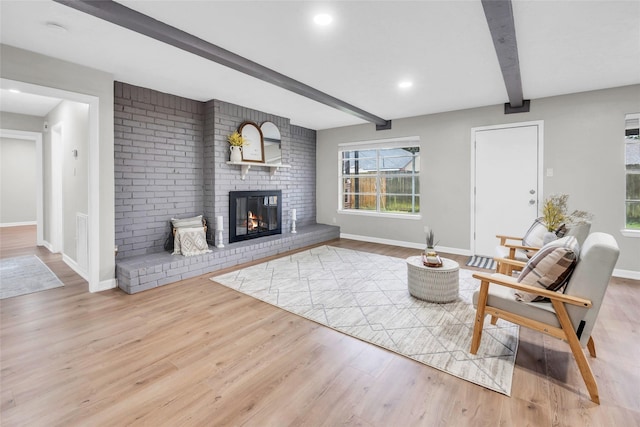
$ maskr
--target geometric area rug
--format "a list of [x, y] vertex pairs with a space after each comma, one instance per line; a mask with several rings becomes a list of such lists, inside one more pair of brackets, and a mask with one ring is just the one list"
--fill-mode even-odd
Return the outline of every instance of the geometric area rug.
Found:
[[53, 272], [35, 255], [17, 257], [4, 259], [0, 259], [0, 299], [22, 295], [63, 286], [63, 284]]
[[518, 346], [519, 327], [501, 319], [493, 326], [487, 317], [479, 350], [475, 356], [469, 353], [476, 311], [472, 304], [472, 293], [479, 288], [479, 281], [473, 278], [470, 270], [460, 269], [460, 291], [457, 301], [443, 304], [431, 303], [414, 298], [409, 294], [407, 284], [407, 267], [404, 259], [331, 246], [322, 246], [210, 278], [215, 282], [364, 341], [371, 343], [447, 373], [497, 392], [510, 396], [514, 365]]

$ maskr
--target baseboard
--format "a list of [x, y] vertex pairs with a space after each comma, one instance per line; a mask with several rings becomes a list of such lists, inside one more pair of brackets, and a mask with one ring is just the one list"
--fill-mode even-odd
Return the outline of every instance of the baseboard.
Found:
[[64, 253], [62, 258], [64, 263], [66, 264], [79, 275], [85, 280], [88, 281], [88, 275], [86, 271], [82, 270], [75, 260], [74, 260]]
[[107, 290], [116, 288], [118, 286], [116, 278], [112, 278], [114, 279], [111, 279], [100, 281], [98, 286], [95, 290], [90, 288], [90, 292], [92, 293], [99, 292]]
[[[413, 248], [423, 250], [425, 249], [425, 244], [421, 243], [409, 242], [365, 236], [356, 235], [344, 233], [341, 233], [339, 237], [359, 241], [383, 244], [395, 246]], [[463, 249], [440, 246], [436, 246], [436, 251], [458, 255], [471, 255], [471, 251]]]
[[26, 226], [37, 225], [36, 221], [25, 221], [27, 222], [22, 222], [4, 223], [0, 223], [0, 228], [3, 227], [9, 227]]
[[45, 241], [42, 242], [42, 246], [48, 250], [49, 252], [53, 253], [53, 251], [51, 243], [45, 240]]
[[619, 269], [614, 269], [613, 274], [613, 276], [621, 278], [623, 278], [635, 280], [640, 280], [640, 271], [627, 270]]

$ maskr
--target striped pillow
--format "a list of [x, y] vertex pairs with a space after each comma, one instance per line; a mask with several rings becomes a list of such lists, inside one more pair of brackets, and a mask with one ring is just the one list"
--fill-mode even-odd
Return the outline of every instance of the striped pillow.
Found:
[[548, 230], [542, 218], [537, 218], [526, 233], [522, 240], [523, 246], [527, 246], [537, 248], [543, 247], [543, 239], [545, 234]]
[[[556, 291], [561, 290], [566, 283], [576, 265], [579, 253], [579, 246], [576, 238], [572, 236], [567, 236], [549, 243], [540, 249], [527, 263], [517, 280], [518, 282], [545, 289]], [[540, 301], [545, 299], [538, 295], [516, 290], [515, 294], [516, 300], [525, 302]]]

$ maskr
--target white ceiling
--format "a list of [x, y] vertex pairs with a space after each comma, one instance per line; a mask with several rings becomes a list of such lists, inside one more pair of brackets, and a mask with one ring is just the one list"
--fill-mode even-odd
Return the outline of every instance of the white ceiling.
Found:
[[41, 117], [45, 116], [62, 101], [61, 99], [26, 93], [15, 93], [9, 88], [0, 88], [0, 111]]
[[[127, 6], [293, 78], [385, 119], [391, 119], [505, 103], [508, 99], [480, 0], [444, 1], [143, 1], [120, 1]], [[321, 129], [363, 123], [360, 119], [78, 11], [51, 1], [2, 1], [0, 5], [0, 42], [112, 73], [116, 80], [202, 101], [218, 99], [290, 118], [293, 124], [315, 129]], [[522, 75], [524, 98], [529, 99], [640, 83], [640, 1], [535, 1], [513, 0], [513, 6]], [[319, 29], [311, 23], [314, 13], [326, 11], [334, 16], [333, 25]], [[53, 22], [68, 28], [68, 33], [51, 31], [46, 22]], [[413, 79], [413, 88], [400, 90], [396, 85], [402, 79]]]

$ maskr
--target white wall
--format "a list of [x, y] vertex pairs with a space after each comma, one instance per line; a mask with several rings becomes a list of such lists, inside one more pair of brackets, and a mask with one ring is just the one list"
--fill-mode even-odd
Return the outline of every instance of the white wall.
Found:
[[11, 225], [36, 222], [36, 202], [37, 190], [36, 185], [37, 169], [36, 145], [35, 141], [9, 138], [0, 138], [0, 225]]
[[[591, 231], [602, 231], [612, 234], [620, 244], [621, 252], [617, 268], [640, 278], [640, 238], [626, 237], [619, 232], [624, 225], [625, 176], [624, 161], [624, 114], [640, 111], [640, 85], [631, 86], [532, 100], [530, 113], [504, 115], [501, 105], [393, 120], [392, 130], [376, 132], [373, 124], [346, 127], [317, 131], [317, 220], [321, 223], [340, 225], [342, 233], [419, 244], [424, 244], [424, 224], [434, 229], [441, 246], [470, 251], [471, 151], [471, 128], [475, 127], [538, 120], [544, 120], [544, 168], [554, 168], [554, 177], [544, 177], [544, 196], [555, 193], [566, 193], [570, 195], [569, 208], [587, 210], [595, 215]], [[421, 137], [421, 221], [355, 216], [337, 213], [338, 163], [338, 143], [415, 135]]]
[[[115, 239], [114, 224], [114, 173], [113, 146], [114, 132], [113, 109], [113, 76], [108, 73], [5, 45], [0, 45], [0, 56], [2, 57], [1, 78], [92, 96], [98, 99], [97, 108], [98, 118], [95, 131], [97, 135], [95, 147], [91, 147], [98, 161], [95, 167], [98, 194], [90, 193], [89, 199], [95, 198], [96, 212], [94, 218], [98, 218], [98, 224], [91, 229], [92, 238], [97, 239], [97, 249], [90, 257], [96, 259], [91, 268], [96, 268], [95, 272], [89, 271], [90, 289], [94, 291], [115, 286], [114, 276], [115, 268], [114, 243]], [[92, 128], [89, 133], [95, 133]], [[90, 225], [92, 220], [90, 211]]]
[[12, 113], [4, 112], [0, 112], [0, 129], [6, 129], [33, 132], [42, 132], [44, 119], [43, 117]]
[[[76, 213], [88, 214], [88, 149], [89, 127], [89, 106], [85, 104], [64, 100], [45, 117], [50, 129], [61, 123], [62, 133], [62, 190], [63, 224], [62, 251], [68, 257], [77, 262], [76, 251]], [[51, 167], [52, 131], [44, 133], [44, 178], [45, 184], [44, 188], [45, 210], [44, 220], [45, 224], [44, 238], [49, 241], [51, 226], [49, 209], [52, 205], [51, 198]], [[78, 157], [73, 157], [73, 150], [78, 150]]]

